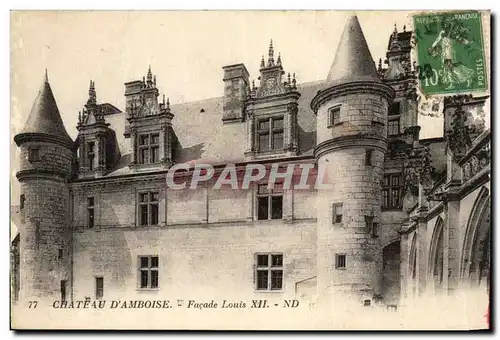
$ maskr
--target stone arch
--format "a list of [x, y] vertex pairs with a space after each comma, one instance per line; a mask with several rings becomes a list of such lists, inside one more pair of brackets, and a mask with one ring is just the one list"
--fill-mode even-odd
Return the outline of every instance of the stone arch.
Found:
[[471, 286], [485, 285], [489, 289], [491, 247], [491, 225], [490, 221], [491, 215], [490, 205], [491, 199], [488, 188], [482, 187], [474, 203], [468, 222], [465, 235], [461, 261], [461, 278], [463, 282], [467, 283]]
[[410, 248], [409, 259], [409, 280], [408, 280], [410, 287], [409, 292], [410, 296], [415, 297], [417, 292], [417, 248], [416, 243], [417, 237], [417, 233], [414, 233], [411, 244]]
[[430, 284], [430, 288], [437, 292], [442, 289], [443, 279], [443, 260], [444, 250], [443, 246], [444, 234], [444, 220], [439, 216], [435, 224], [431, 240], [430, 247], [428, 265], [428, 281], [431, 285]]

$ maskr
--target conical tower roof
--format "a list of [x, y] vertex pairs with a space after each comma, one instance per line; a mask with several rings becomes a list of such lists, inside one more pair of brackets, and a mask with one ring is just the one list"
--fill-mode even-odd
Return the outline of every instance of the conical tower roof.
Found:
[[381, 82], [378, 76], [375, 64], [373, 60], [360, 25], [356, 15], [349, 17], [345, 26], [331, 67], [327, 78], [325, 82], [325, 86], [329, 87], [341, 84], [360, 81], [374, 81]]
[[23, 129], [19, 135], [24, 134], [43, 134], [52, 136], [67, 142], [73, 142], [66, 130], [61, 117], [47, 77], [47, 73], [46, 71], [41, 88], [36, 98], [27, 121]]

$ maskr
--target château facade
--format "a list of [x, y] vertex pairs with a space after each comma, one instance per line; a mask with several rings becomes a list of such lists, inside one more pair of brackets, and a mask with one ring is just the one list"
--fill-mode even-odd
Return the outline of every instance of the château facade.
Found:
[[[258, 85], [252, 80], [244, 64], [223, 66], [223, 97], [172, 105], [158, 89], [151, 67], [144, 78], [125, 83], [126, 104], [123, 110], [97, 99], [96, 85], [90, 81], [89, 97], [78, 117], [78, 137], [74, 142], [65, 130], [47, 75], [24, 128], [14, 139], [22, 154], [17, 178], [21, 185], [18, 234], [12, 236], [11, 264], [13, 300], [48, 300], [196, 298], [268, 299], [299, 298], [313, 302], [347, 297], [363, 306], [378, 304], [394, 308], [424, 294], [452, 293], [462, 287], [477, 287], [489, 292], [490, 246], [490, 132], [483, 121], [473, 120], [471, 112], [481, 111], [487, 97], [455, 96], [444, 99], [444, 138], [419, 139], [417, 71], [411, 60], [411, 32], [394, 30], [389, 39], [385, 64], [374, 62], [357, 18], [349, 17], [326, 80], [299, 85], [296, 78], [300, 71], [285, 68], [271, 41], [267, 59], [262, 58]], [[297, 167], [312, 164], [311, 175], [317, 176], [321, 164], [332, 189], [299, 189], [278, 185], [268, 190], [266, 178], [247, 189], [213, 188], [215, 180], [227, 163], [235, 166], [239, 179], [248, 164], [258, 164], [284, 172], [291, 163]], [[174, 182], [190, 181], [196, 164], [211, 164], [215, 169], [215, 177], [192, 189], [173, 190], [166, 185], [167, 171], [180, 163], [190, 167], [175, 173]]]

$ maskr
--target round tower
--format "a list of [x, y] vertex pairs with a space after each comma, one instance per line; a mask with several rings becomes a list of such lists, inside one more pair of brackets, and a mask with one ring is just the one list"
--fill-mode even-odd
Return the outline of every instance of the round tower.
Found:
[[21, 185], [21, 211], [24, 222], [20, 229], [20, 300], [52, 300], [69, 299], [71, 288], [71, 233], [69, 221], [70, 205], [67, 181], [71, 173], [73, 154], [73, 143], [64, 126], [46, 74], [40, 90], [36, 98], [25, 126], [22, 131], [13, 138], [20, 150], [20, 168], [16, 175]]
[[325, 182], [331, 185], [328, 189], [318, 189], [317, 206], [317, 274], [319, 298], [330, 297], [346, 298], [365, 305], [372, 304], [381, 292], [382, 268], [382, 250], [379, 236], [381, 217], [381, 183], [383, 179], [384, 157], [387, 147], [387, 121], [388, 107], [394, 98], [394, 90], [379, 79], [376, 68], [357, 18], [353, 16], [347, 20], [332, 66], [323, 87], [311, 101], [311, 107], [317, 116], [317, 145], [314, 151], [319, 167], [325, 168]]

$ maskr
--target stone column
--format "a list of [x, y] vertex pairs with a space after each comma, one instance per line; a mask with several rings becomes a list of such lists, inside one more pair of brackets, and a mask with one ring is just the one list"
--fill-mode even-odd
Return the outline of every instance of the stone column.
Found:
[[138, 163], [137, 162], [137, 154], [136, 149], [137, 137], [137, 133], [134, 129], [131, 133], [131, 145], [132, 159], [131, 163], [134, 164]]

